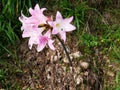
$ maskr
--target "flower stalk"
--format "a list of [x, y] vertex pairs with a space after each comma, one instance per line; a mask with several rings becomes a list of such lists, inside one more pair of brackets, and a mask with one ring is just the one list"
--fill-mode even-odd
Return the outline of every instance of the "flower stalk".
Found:
[[68, 59], [69, 63], [72, 68], [72, 65], [73, 67], [72, 62], [70, 58], [69, 54], [65, 46], [65, 45], [59, 37], [58, 35], [55, 35], [56, 37], [60, 42], [65, 52]]

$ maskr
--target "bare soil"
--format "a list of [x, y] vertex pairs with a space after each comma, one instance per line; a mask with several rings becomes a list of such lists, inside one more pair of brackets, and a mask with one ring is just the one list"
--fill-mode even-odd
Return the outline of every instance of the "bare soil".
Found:
[[[98, 51], [98, 49], [95, 49], [95, 54], [92, 54], [95, 56], [88, 57], [84, 57], [84, 56], [79, 49], [77, 43], [77, 39], [75, 38], [70, 38], [70, 40], [65, 43], [66, 46], [69, 53], [70, 57], [72, 61], [73, 66], [71, 67], [69, 63], [65, 53], [61, 45], [58, 40], [54, 40], [57, 42], [55, 44], [56, 50], [54, 51], [51, 50], [47, 47], [42, 51], [38, 53], [34, 46], [31, 51], [28, 48], [27, 41], [23, 42], [21, 45], [19, 53], [20, 65], [20, 67], [22, 71], [18, 73], [15, 74], [17, 74], [16, 76], [23, 87], [22, 90], [26, 90], [28, 87], [33, 90], [103, 90], [102, 87], [103, 83], [104, 85], [103, 77], [105, 73], [104, 70], [103, 70], [106, 64], [106, 60], [108, 60], [109, 59], [104, 57]], [[95, 58], [97, 58], [97, 61], [95, 61], [94, 57]], [[97, 66], [96, 62], [100, 64]]]

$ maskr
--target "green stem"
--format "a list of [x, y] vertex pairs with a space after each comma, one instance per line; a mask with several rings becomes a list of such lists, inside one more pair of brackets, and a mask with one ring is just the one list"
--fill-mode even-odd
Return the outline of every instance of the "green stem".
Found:
[[63, 48], [64, 49], [69, 62], [70, 66], [74, 66], [72, 64], [72, 62], [70, 58], [69, 54], [65, 46], [65, 45], [59, 37], [60, 36], [55, 35], [60, 42]]

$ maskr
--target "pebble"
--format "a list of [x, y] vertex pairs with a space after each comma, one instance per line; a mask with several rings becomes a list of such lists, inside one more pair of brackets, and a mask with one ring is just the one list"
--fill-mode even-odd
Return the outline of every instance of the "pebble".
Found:
[[78, 75], [75, 80], [76, 84], [78, 85], [82, 83], [83, 83], [83, 78], [79, 75]]
[[88, 69], [89, 65], [87, 62], [81, 62], [80, 65], [81, 69], [85, 69], [84, 70]]
[[[68, 64], [69, 62], [68, 58], [66, 56], [64, 59], [63, 57], [63, 62]], [[70, 59], [73, 60], [73, 58], [70, 54]]]
[[83, 73], [84, 76], [88, 76], [89, 74], [89, 72], [87, 71]]
[[54, 56], [54, 61], [57, 61], [58, 60], [58, 56]]
[[63, 62], [68, 64], [69, 62], [67, 57], [65, 57], [64, 59], [63, 57]]
[[51, 77], [49, 73], [47, 75], [47, 79], [50, 79]]
[[78, 50], [77, 52], [73, 53], [72, 54], [74, 58], [78, 58], [82, 55], [81, 54]]

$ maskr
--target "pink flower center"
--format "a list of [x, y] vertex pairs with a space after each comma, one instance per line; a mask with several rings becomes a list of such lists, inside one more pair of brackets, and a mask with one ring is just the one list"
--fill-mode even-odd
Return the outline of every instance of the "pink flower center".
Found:
[[42, 37], [41, 36], [40, 42], [44, 44], [45, 43], [47, 43], [48, 39], [48, 37], [44, 37], [46, 36]]

